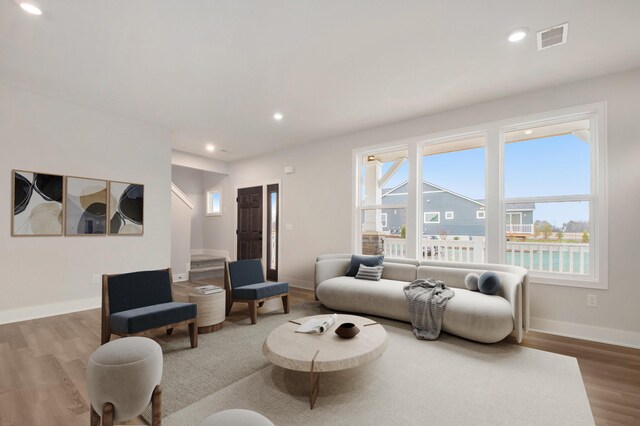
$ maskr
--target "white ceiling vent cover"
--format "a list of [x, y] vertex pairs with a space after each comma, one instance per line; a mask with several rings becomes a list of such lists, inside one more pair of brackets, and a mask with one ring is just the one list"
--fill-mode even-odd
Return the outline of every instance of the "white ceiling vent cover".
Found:
[[568, 22], [560, 25], [556, 26], [537, 32], [537, 45], [539, 51], [545, 49], [567, 43], [568, 29]]

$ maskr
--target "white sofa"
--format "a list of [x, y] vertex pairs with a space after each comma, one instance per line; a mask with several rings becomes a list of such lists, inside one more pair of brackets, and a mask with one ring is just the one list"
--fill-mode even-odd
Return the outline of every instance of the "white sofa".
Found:
[[[335, 310], [374, 315], [403, 321], [410, 322], [403, 286], [417, 279], [435, 278], [442, 281], [455, 292], [455, 296], [448, 301], [443, 320], [442, 331], [468, 339], [485, 343], [497, 342], [512, 334], [520, 343], [529, 326], [528, 273], [526, 269], [507, 265], [451, 263], [402, 259], [385, 259], [381, 281], [368, 281], [345, 276], [350, 263], [351, 254], [320, 255], [316, 260], [315, 271], [315, 297], [327, 307]], [[486, 271], [493, 271], [499, 276], [501, 283], [499, 292], [493, 296], [465, 289], [464, 280], [466, 276], [470, 272], [480, 273]]]

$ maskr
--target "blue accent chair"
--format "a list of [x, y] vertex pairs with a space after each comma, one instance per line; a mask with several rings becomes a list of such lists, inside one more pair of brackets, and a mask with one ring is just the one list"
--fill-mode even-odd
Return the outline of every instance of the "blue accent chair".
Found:
[[264, 301], [276, 298], [281, 298], [283, 304], [284, 312], [289, 314], [288, 283], [280, 282], [265, 282], [262, 266], [260, 259], [252, 259], [250, 260], [242, 260], [226, 263], [225, 274], [225, 285], [227, 297], [226, 314], [228, 316], [234, 302], [238, 302], [247, 303], [252, 324], [256, 324], [257, 320], [257, 307], [263, 305]]
[[171, 335], [175, 326], [186, 324], [189, 330], [190, 339], [192, 348], [196, 348], [198, 343], [197, 326], [197, 304], [173, 302], [172, 291], [172, 277], [171, 268], [168, 269], [128, 273], [115, 275], [103, 275], [102, 300], [102, 344], [108, 343], [112, 333], [121, 336], [129, 336], [153, 329], [166, 329], [167, 334]]

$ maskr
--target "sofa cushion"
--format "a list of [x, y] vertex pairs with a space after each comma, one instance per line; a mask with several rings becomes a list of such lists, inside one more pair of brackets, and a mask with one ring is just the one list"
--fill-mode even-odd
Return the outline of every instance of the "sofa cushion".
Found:
[[187, 320], [196, 318], [197, 312], [197, 305], [190, 303], [171, 302], [142, 307], [119, 312], [110, 315], [110, 326], [113, 331], [129, 334], [136, 333], [146, 330]]
[[256, 300], [287, 293], [288, 291], [288, 283], [280, 282], [264, 282], [253, 284], [241, 286], [243, 287], [233, 289], [233, 298], [237, 300]]
[[172, 302], [171, 281], [168, 270], [164, 270], [159, 270], [135, 272], [109, 276], [108, 280], [109, 302], [109, 306], [110, 314], [151, 305]]
[[357, 255], [352, 255], [349, 268], [347, 271], [346, 276], [355, 277], [361, 264], [371, 267], [374, 266], [378, 266], [383, 264], [384, 256], [380, 255], [381, 256]]
[[417, 267], [413, 265], [401, 263], [389, 262], [388, 261], [383, 263], [384, 269], [382, 274], [382, 278], [390, 280], [402, 281], [409, 282], [416, 280], [417, 274]]

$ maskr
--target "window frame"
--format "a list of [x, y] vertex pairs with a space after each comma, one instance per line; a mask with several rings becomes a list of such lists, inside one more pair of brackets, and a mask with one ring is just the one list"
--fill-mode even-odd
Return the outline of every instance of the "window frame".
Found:
[[486, 210], [476, 210], [476, 219], [480, 219], [485, 220], [486, 218]]
[[[219, 187], [212, 187], [207, 190], [205, 194], [206, 203], [205, 208], [205, 215], [209, 217], [222, 216], [222, 206], [223, 198], [222, 189]], [[220, 206], [219, 211], [216, 212], [209, 209], [212, 207], [212, 201], [214, 193], [219, 194], [220, 200]]]
[[380, 215], [381, 217], [381, 225], [383, 229], [386, 228], [388, 228], [388, 222], [387, 213], [382, 213], [382, 211]]
[[[445, 211], [445, 220], [454, 220], [454, 211]], [[449, 216], [450, 214], [450, 218]]]
[[[607, 102], [599, 102], [488, 122], [467, 127], [392, 141], [371, 146], [364, 146], [352, 149], [352, 231], [352, 252], [357, 253], [361, 247], [360, 216], [362, 209], [359, 198], [361, 185], [359, 159], [363, 155], [383, 151], [392, 151], [396, 149], [406, 149], [408, 153], [408, 189], [407, 204], [398, 207], [406, 208], [406, 233], [407, 257], [417, 259], [420, 252], [418, 236], [423, 226], [421, 215], [422, 209], [422, 148], [425, 144], [438, 143], [484, 134], [486, 151], [485, 160], [485, 215], [486, 263], [504, 263], [506, 244], [504, 181], [504, 158], [505, 132], [548, 124], [589, 118], [591, 135], [591, 193], [588, 197], [590, 213], [590, 276], [578, 275], [539, 274], [535, 271], [529, 271], [530, 283], [594, 289], [608, 289], [608, 233], [607, 166]], [[558, 201], [553, 197], [545, 197], [545, 201]], [[367, 206], [367, 208], [383, 208], [382, 206]], [[394, 208], [386, 204], [384, 208]]]

